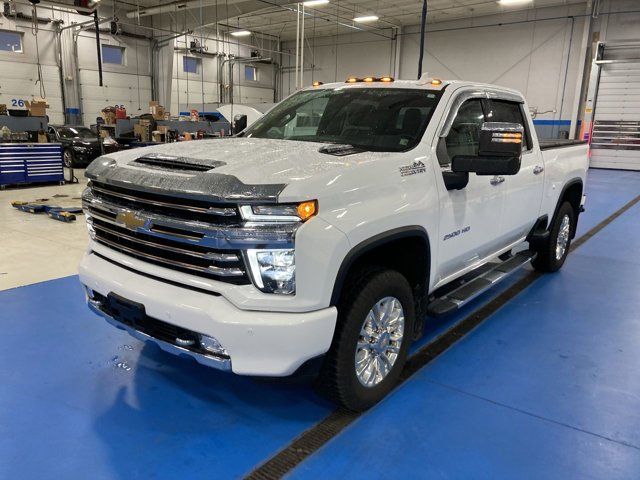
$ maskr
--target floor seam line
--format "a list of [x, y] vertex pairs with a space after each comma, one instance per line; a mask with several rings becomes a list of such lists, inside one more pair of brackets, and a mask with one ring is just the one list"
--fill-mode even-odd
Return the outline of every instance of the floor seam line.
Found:
[[432, 379], [426, 378], [426, 381], [433, 384], [464, 395], [501, 407], [538, 419], [544, 421], [590, 435], [621, 445], [638, 450], [640, 451], [640, 447], [623, 441], [614, 439], [601, 434], [593, 432], [556, 420], [506, 404], [500, 402], [453, 386], [441, 383]]

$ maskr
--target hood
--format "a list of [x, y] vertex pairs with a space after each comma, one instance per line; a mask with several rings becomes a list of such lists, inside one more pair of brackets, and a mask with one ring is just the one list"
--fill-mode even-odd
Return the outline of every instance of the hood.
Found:
[[[175, 143], [125, 151], [107, 155], [92, 164], [86, 173], [88, 178], [115, 184], [132, 184], [154, 190], [161, 189], [218, 197], [222, 199], [253, 198], [275, 201], [282, 190], [289, 184], [302, 181], [337, 170], [356, 166], [390, 155], [382, 152], [361, 152], [343, 156], [336, 156], [318, 151], [326, 144], [283, 140], [240, 138], [229, 138]], [[139, 158], [148, 155], [173, 156], [199, 165], [210, 166], [210, 170], [202, 172], [188, 172], [151, 167], [134, 161]]]

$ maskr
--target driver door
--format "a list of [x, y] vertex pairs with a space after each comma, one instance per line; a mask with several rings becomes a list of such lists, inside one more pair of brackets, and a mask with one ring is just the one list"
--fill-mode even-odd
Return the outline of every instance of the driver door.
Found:
[[[443, 180], [438, 182], [440, 213], [438, 248], [439, 263], [436, 284], [443, 284], [455, 277], [470, 271], [481, 263], [483, 259], [500, 249], [503, 244], [501, 232], [501, 224], [503, 213], [504, 190], [493, 176], [480, 176], [470, 172], [467, 186], [458, 190], [448, 190]], [[479, 136], [485, 116], [482, 98], [470, 98], [459, 105], [454, 98], [452, 111], [447, 116], [456, 115], [446, 136], [438, 138], [437, 151], [438, 161], [443, 172], [450, 171], [452, 158], [457, 155], [478, 156]]]

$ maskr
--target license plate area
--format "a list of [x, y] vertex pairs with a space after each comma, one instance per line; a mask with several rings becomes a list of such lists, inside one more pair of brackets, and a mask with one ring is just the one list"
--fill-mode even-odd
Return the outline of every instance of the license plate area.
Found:
[[105, 303], [106, 310], [115, 318], [124, 324], [139, 330], [143, 328], [145, 323], [146, 313], [144, 305], [140, 303], [132, 301], [112, 292], [107, 295]]

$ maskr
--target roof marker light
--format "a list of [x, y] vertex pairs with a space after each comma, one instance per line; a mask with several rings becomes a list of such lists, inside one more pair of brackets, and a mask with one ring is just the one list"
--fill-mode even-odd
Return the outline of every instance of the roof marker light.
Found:
[[323, 82], [317, 81], [313, 81], [312, 86], [316, 87], [319, 86], [323, 85]]
[[381, 77], [380, 80], [382, 82], [388, 83], [389, 82], [393, 82], [394, 80], [393, 78], [388, 76], [383, 76], [385, 77]]
[[359, 80], [355, 77], [349, 77], [348, 79], [347, 77], [346, 83], [355, 83]]
[[369, 83], [374, 82], [375, 79], [372, 77], [366, 77], [362, 80], [365, 82]]
[[435, 78], [430, 81], [431, 85], [438, 86], [442, 84], [442, 80]]

